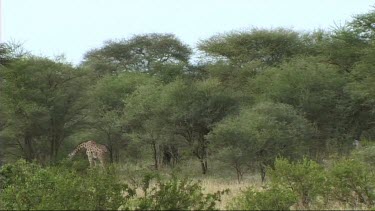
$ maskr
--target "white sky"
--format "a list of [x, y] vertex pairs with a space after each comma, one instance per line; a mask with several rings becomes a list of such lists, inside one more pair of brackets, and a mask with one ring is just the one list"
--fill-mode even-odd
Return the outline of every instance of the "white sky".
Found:
[[128, 38], [135, 34], [156, 32], [161, 33], [172, 33], [193, 48], [199, 40], [208, 38], [216, 34], [236, 30], [247, 29], [253, 27], [269, 28], [284, 27], [300, 30], [309, 31], [320, 28], [328, 29], [336, 24], [341, 25], [350, 20], [353, 15], [369, 12], [375, 2], [370, 0], [2, 0], [2, 33], [3, 41], [15, 41], [23, 43], [25, 48], [34, 54], [53, 57], [58, 55], [65, 54], [67, 60], [76, 64], [80, 62], [84, 53], [93, 48], [102, 46], [103, 42], [110, 39]]

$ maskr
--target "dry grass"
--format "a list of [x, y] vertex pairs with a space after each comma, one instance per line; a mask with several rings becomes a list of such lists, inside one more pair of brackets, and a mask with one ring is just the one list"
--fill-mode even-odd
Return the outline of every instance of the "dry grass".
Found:
[[[252, 176], [247, 178], [239, 184], [236, 180], [229, 180], [210, 178], [203, 179], [199, 179], [203, 188], [204, 188], [204, 193], [215, 193], [215, 192], [224, 190], [229, 189], [229, 193], [223, 195], [220, 202], [217, 204], [217, 208], [221, 210], [228, 210], [228, 206], [230, 202], [249, 186], [261, 188], [261, 184], [260, 180], [257, 179], [256, 176]], [[136, 191], [137, 196], [144, 196], [144, 194], [143, 190], [139, 187], [138, 188], [137, 186]], [[150, 187], [154, 187], [155, 185], [153, 181], [150, 185]], [[194, 179], [194, 181], [198, 181], [198, 179]]]
[[221, 201], [218, 205], [217, 203], [217, 208], [221, 210], [227, 210], [229, 203], [236, 197], [240, 195], [243, 190], [250, 186], [257, 188], [261, 188], [262, 185], [258, 175], [253, 175], [255, 176], [250, 176], [246, 177], [240, 184], [237, 180], [228, 180], [220, 179], [208, 178], [201, 180], [202, 187], [204, 188], [205, 193], [213, 193], [219, 191], [226, 190], [224, 189], [229, 189], [229, 193], [224, 195]]

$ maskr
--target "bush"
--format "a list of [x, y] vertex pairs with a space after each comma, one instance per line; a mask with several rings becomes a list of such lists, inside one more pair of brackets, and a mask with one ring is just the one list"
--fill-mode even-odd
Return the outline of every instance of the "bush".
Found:
[[194, 182], [188, 179], [184, 179], [180, 180], [175, 177], [165, 182], [164, 182], [156, 176], [156, 182], [155, 186], [151, 188], [149, 185], [150, 181], [154, 177], [145, 177], [145, 184], [144, 188], [145, 196], [138, 198], [133, 206], [137, 209], [146, 210], [210, 210], [214, 209], [216, 204], [220, 199], [222, 194], [223, 194], [227, 191], [220, 191], [216, 193], [212, 194], [204, 194], [203, 189], [199, 182]]
[[297, 195], [299, 203], [305, 208], [308, 208], [313, 200], [319, 195], [326, 195], [327, 191], [327, 183], [326, 174], [323, 167], [317, 163], [311, 160], [304, 158], [304, 159], [295, 163], [292, 163], [285, 159], [276, 159], [274, 169], [270, 169], [270, 175], [271, 181], [273, 185], [278, 185], [289, 189], [293, 191], [293, 193]]
[[250, 187], [246, 190], [237, 198], [235, 198], [233, 202], [229, 205], [228, 209], [243, 210], [290, 210], [290, 207], [297, 202], [297, 196], [293, 192], [293, 191], [287, 188], [277, 187], [279, 186], [274, 186], [262, 191], [257, 191]]
[[[107, 173], [96, 169], [90, 169], [86, 171], [85, 175], [80, 174], [73, 170], [59, 167], [59, 166], [43, 168], [35, 164], [29, 164], [22, 160], [14, 164], [9, 164], [2, 167], [0, 171], [2, 178], [1, 183], [3, 188], [0, 195], [1, 208], [9, 210], [13, 209], [22, 210], [28, 209], [57, 210], [65, 209], [74, 210], [80, 209], [89, 210], [95, 210], [118, 209], [122, 204], [126, 203], [129, 198], [134, 195], [134, 191], [125, 184], [119, 182], [113, 169], [109, 169]], [[126, 192], [127, 198], [123, 197]]]
[[0, 198], [0, 209], [13, 210], [27, 210], [31, 209], [46, 210], [60, 210], [64, 209], [73, 210], [100, 210], [133, 209], [150, 210], [171, 209], [175, 210], [188, 209], [200, 210], [205, 209], [213, 209], [221, 196], [225, 191], [218, 192], [213, 194], [204, 194], [203, 189], [199, 182], [193, 182], [187, 179], [180, 180], [174, 177], [170, 180], [164, 182], [161, 177], [154, 173], [147, 174], [143, 179], [142, 184], [144, 195], [135, 197], [135, 191], [119, 181], [118, 174], [112, 166], [106, 172], [101, 169], [89, 169], [83, 170], [79, 166], [77, 171], [74, 166], [66, 167], [71, 164], [63, 163], [59, 165], [43, 168], [38, 165], [21, 160], [13, 164], [4, 165], [0, 170], [0, 183], [1, 187]]
[[336, 200], [351, 205], [349, 206], [355, 207], [361, 204], [363, 204], [369, 207], [374, 206], [375, 195], [374, 191], [375, 185], [375, 179], [374, 174], [365, 163], [352, 159], [342, 159], [344, 160], [337, 161], [331, 170], [329, 176], [330, 181], [332, 189], [331, 193], [331, 197]]
[[374, 144], [370, 144], [369, 141], [365, 140], [361, 140], [362, 147], [359, 149], [354, 150], [351, 157], [363, 162], [369, 165], [369, 167], [372, 167], [372, 170], [375, 170], [374, 165], [375, 167], [375, 146]]
[[[277, 210], [281, 209], [286, 210], [292, 205], [298, 201], [299, 208], [306, 209], [312, 205], [324, 206], [319, 209], [333, 208], [327, 206], [335, 206], [340, 205], [336, 208], [355, 209], [368, 209], [374, 207], [375, 197], [375, 175], [371, 165], [363, 162], [365, 157], [373, 155], [367, 150], [370, 154], [363, 157], [353, 154], [358, 159], [343, 159], [335, 161], [332, 166], [327, 171], [321, 166], [312, 160], [304, 159], [298, 162], [292, 163], [285, 159], [276, 159], [274, 169], [269, 169], [270, 178], [269, 187], [263, 191], [257, 191], [252, 188], [247, 189], [243, 194], [232, 202], [230, 208], [239, 209], [249, 209], [254, 210], [273, 209]], [[322, 197], [324, 204], [321, 204]]]
[[18, 162], [13, 165], [11, 165], [7, 164], [1, 167], [0, 172], [0, 190], [3, 190], [12, 184], [16, 183], [17, 182], [25, 182], [26, 178], [32, 175], [40, 169], [41, 168], [37, 165], [33, 163], [27, 164], [25, 160], [19, 160]]

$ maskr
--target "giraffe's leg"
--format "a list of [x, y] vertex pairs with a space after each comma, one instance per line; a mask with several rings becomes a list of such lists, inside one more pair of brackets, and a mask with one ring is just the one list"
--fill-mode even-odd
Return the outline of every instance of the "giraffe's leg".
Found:
[[99, 158], [100, 163], [102, 168], [104, 169], [105, 167], [104, 160], [101, 156], [101, 158]]
[[88, 151], [87, 151], [86, 155], [87, 154], [90, 166], [91, 169], [93, 166], [93, 160], [92, 153]]

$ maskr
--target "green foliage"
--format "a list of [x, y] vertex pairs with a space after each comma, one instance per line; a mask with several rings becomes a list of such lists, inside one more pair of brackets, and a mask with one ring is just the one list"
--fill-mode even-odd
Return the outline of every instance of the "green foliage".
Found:
[[[330, 146], [325, 142], [329, 142], [328, 138], [334, 137], [338, 140], [347, 134], [351, 135], [353, 124], [348, 121], [352, 119], [350, 108], [349, 94], [345, 90], [345, 86], [348, 81], [338, 70], [335, 66], [323, 63], [320, 58], [312, 57], [306, 57], [304, 58], [296, 58], [287, 63], [283, 63], [279, 68], [275, 68], [269, 69], [260, 74], [255, 78], [249, 81], [249, 89], [251, 94], [255, 95], [258, 101], [262, 102], [266, 100], [270, 100], [291, 105], [301, 113], [306, 118], [317, 126], [318, 132], [315, 142], [311, 145], [310, 151], [312, 155], [316, 156], [325, 153], [324, 146]], [[335, 149], [342, 150], [342, 148], [338, 148], [340, 145], [332, 140], [332, 144]]]
[[[22, 59], [24, 59], [31, 55], [22, 45], [22, 43], [17, 41], [12, 40], [5, 43], [4, 42], [0, 43], [0, 68], [2, 68], [6, 67], [16, 61]], [[1, 76], [0, 79], [1, 81]]]
[[335, 29], [330, 38], [328, 42], [323, 46], [322, 53], [329, 63], [335, 65], [340, 69], [342, 73], [347, 72], [347, 73], [351, 72], [353, 66], [356, 62], [360, 61], [360, 58], [364, 55], [364, 51], [369, 45], [357, 35], [359, 34], [356, 33], [347, 26], [343, 26]]
[[239, 159], [234, 160], [235, 157], [228, 157], [227, 160], [233, 161], [232, 166], [236, 168], [236, 166], [246, 164], [246, 160], [249, 164], [254, 163], [265, 165], [271, 165], [276, 157], [280, 155], [294, 159], [299, 158], [305, 151], [304, 147], [308, 146], [312, 140], [314, 134], [314, 130], [313, 126], [289, 105], [277, 103], [264, 102], [258, 104], [251, 108], [243, 109], [238, 115], [228, 117], [218, 124], [208, 137], [208, 139], [217, 144], [216, 148], [222, 149], [223, 147], [227, 147], [241, 151], [236, 153]]
[[86, 171], [83, 175], [73, 170], [58, 166], [54, 167], [42, 168], [35, 164], [29, 164], [22, 160], [14, 164], [8, 164], [2, 167], [0, 173], [3, 176], [2, 181], [2, 188], [0, 196], [0, 203], [3, 207], [0, 208], [10, 210], [38, 209], [59, 210], [63, 209], [74, 210], [82, 209], [89, 210], [112, 210], [117, 209], [126, 202], [127, 198], [131, 197], [135, 193], [127, 185], [123, 184], [118, 180], [114, 169], [110, 169], [109, 172], [102, 172], [94, 169]]
[[146, 84], [153, 83], [156, 81], [149, 76], [145, 74], [135, 73], [130, 73], [126, 72], [118, 76], [108, 76], [104, 77], [100, 80], [95, 85], [93, 89], [90, 93], [93, 101], [105, 107], [105, 109], [114, 110], [121, 110], [124, 105], [123, 99], [124, 100], [139, 87]]
[[326, 174], [322, 166], [315, 162], [306, 158], [303, 159], [303, 160], [292, 163], [285, 159], [276, 159], [274, 169], [269, 170], [270, 179], [273, 185], [279, 186], [290, 189], [298, 197], [298, 201], [302, 204], [304, 208], [308, 208], [315, 199], [320, 195], [324, 195], [327, 191]]
[[184, 179], [180, 180], [175, 177], [165, 182], [159, 179], [158, 178], [154, 187], [150, 188], [150, 180], [155, 177], [145, 177], [144, 183], [146, 188], [144, 188], [145, 196], [137, 199], [136, 204], [137, 209], [146, 210], [214, 210], [217, 202], [220, 201], [221, 195], [228, 191], [219, 191], [215, 193], [211, 194], [204, 194], [203, 189], [199, 183], [200, 182], [194, 182], [188, 179]]
[[364, 140], [361, 140], [361, 145], [364, 147], [361, 147], [358, 149], [352, 152], [351, 158], [355, 158], [354, 159], [363, 163], [367, 164], [367, 168], [368, 166], [371, 170], [375, 170], [375, 146], [373, 143], [369, 142], [368, 141], [367, 146], [364, 142], [363, 144]]
[[208, 142], [205, 136], [212, 130], [216, 123], [222, 120], [227, 115], [237, 110], [238, 104], [230, 94], [222, 87], [220, 82], [216, 79], [208, 79], [201, 81], [197, 81], [190, 83], [187, 81], [178, 80], [166, 86], [162, 95], [164, 98], [164, 105], [171, 113], [168, 120], [174, 127], [175, 133], [181, 135], [190, 146], [193, 153], [200, 161], [202, 165], [202, 172], [203, 174], [207, 173]]
[[294, 192], [290, 189], [283, 187], [273, 186], [260, 191], [250, 187], [243, 191], [241, 195], [233, 200], [228, 207], [229, 209], [240, 210], [290, 210], [290, 207], [297, 202], [297, 197]]
[[125, 103], [129, 97], [139, 88], [147, 84], [157, 83], [158, 81], [146, 74], [126, 72], [119, 75], [109, 75], [105, 76], [99, 80], [97, 82], [92, 88], [89, 93], [89, 106], [87, 112], [87, 121], [94, 130], [90, 131], [91, 133], [95, 133], [96, 138], [104, 140], [110, 151], [110, 157], [111, 161], [119, 161], [118, 158], [125, 139], [124, 132], [124, 128], [129, 128], [124, 118], [128, 114], [124, 112]]
[[65, 138], [73, 133], [82, 122], [82, 112], [86, 102], [81, 100], [85, 95], [86, 87], [86, 83], [85, 71], [75, 68], [70, 65], [63, 62], [50, 60], [46, 58], [31, 57], [17, 60], [1, 70], [0, 77], [6, 81], [0, 85], [1, 92], [0, 101], [7, 127], [1, 131], [1, 135], [8, 141], [12, 143], [17, 142], [20, 150], [24, 158], [30, 161], [38, 156], [44, 157], [48, 156], [54, 161], [57, 157], [58, 150]]
[[357, 62], [353, 67], [351, 73], [349, 77], [350, 81], [346, 85], [345, 89], [349, 94], [350, 104], [350, 108], [346, 112], [350, 118], [350, 123], [354, 129], [355, 136], [354, 137], [359, 140], [367, 133], [367, 138], [373, 138], [375, 133], [375, 111], [374, 107], [375, 99], [375, 90], [373, 85], [375, 82], [375, 73], [373, 67], [375, 63], [374, 57], [375, 53], [375, 48], [372, 46], [363, 50], [365, 55], [361, 57], [361, 61]]
[[353, 19], [348, 25], [349, 28], [355, 33], [363, 40], [372, 42], [375, 38], [375, 29], [373, 25], [375, 21], [375, 12], [373, 8], [372, 10], [367, 13], [355, 15]]
[[0, 176], [1, 174], [0, 186], [2, 190], [13, 184], [17, 182], [25, 182], [25, 180], [28, 176], [33, 174], [39, 170], [41, 166], [39, 166], [34, 163], [27, 164], [25, 160], [20, 160], [18, 161], [14, 165], [8, 164], [7, 164], [1, 167]]
[[[342, 209], [367, 209], [373, 207], [375, 202], [374, 171], [369, 165], [357, 159], [348, 158], [335, 161], [332, 167], [325, 169], [317, 163], [306, 158], [296, 162], [291, 162], [286, 159], [280, 158], [275, 161], [274, 169], [269, 169], [270, 180], [265, 190], [260, 191], [250, 187], [231, 203], [229, 208], [238, 209], [256, 209], [260, 210], [267, 209], [280, 209], [287, 210], [292, 206], [298, 209], [323, 209], [336, 207], [338, 203]], [[357, 157], [357, 154], [352, 155]]]
[[250, 81], [250, 86], [252, 86], [253, 93], [262, 93], [259, 100], [270, 99], [274, 101], [288, 104], [303, 111], [310, 120], [321, 122], [325, 121], [330, 118], [329, 114], [336, 110], [340, 99], [345, 81], [345, 79], [338, 73], [336, 68], [330, 65], [320, 63], [318, 58], [297, 58], [290, 62], [282, 64], [279, 68], [270, 69], [261, 74], [255, 79]]
[[336, 162], [329, 174], [329, 180], [331, 184], [332, 190], [331, 189], [332, 199], [348, 204], [353, 207], [357, 206], [359, 204], [364, 204], [370, 207], [374, 205], [375, 197], [375, 185], [374, 187], [375, 178], [374, 171], [369, 169], [369, 167], [364, 163], [354, 159], [343, 159]]
[[[194, 155], [202, 162], [206, 162], [207, 156], [207, 142], [204, 136], [213, 128], [214, 124], [222, 119], [226, 115], [236, 109], [237, 104], [233, 98], [221, 87], [221, 83], [215, 79], [208, 79], [201, 81], [192, 81], [185, 79], [178, 79], [166, 85], [150, 84], [141, 87], [128, 98], [125, 109], [127, 113], [125, 119], [132, 128], [137, 138], [141, 138], [142, 142], [151, 144], [154, 152], [155, 163], [160, 155], [157, 151], [160, 144], [180, 144], [181, 140], [188, 144]], [[203, 173], [206, 173], [207, 168], [204, 168]]]
[[161, 72], [160, 65], [187, 63], [191, 53], [191, 49], [180, 41], [172, 34], [164, 34], [150, 33], [152, 34], [137, 35], [127, 40], [113, 41], [107, 41], [102, 48], [89, 51], [85, 56], [85, 61], [84, 65], [94, 69], [100, 75], [104, 75], [110, 73], [118, 74], [125, 71], [132, 71], [147, 72], [153, 74], [155, 73], [160, 74]]
[[234, 64], [239, 65], [243, 65], [249, 62], [260, 61], [266, 65], [276, 65], [286, 59], [288, 59], [303, 52], [305, 47], [298, 33], [291, 30], [281, 28], [273, 30], [259, 29], [255, 28], [249, 31], [231, 33], [215, 36], [207, 40], [203, 41], [199, 44], [199, 49], [215, 57], [227, 59]]

